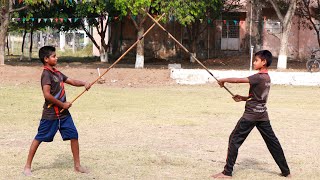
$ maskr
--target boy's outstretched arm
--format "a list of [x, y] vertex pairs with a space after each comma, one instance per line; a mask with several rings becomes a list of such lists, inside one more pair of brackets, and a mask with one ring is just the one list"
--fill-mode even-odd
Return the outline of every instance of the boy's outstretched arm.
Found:
[[84, 82], [82, 81], [69, 78], [65, 81], [68, 85], [69, 84], [73, 86], [82, 87], [80, 86], [85, 86], [85, 89], [88, 90], [91, 88], [91, 84], [87, 82]]
[[220, 87], [224, 87], [224, 83], [227, 83], [225, 82], [230, 83], [249, 83], [249, 79], [247, 78], [222, 78], [224, 79], [220, 79], [219, 78], [218, 83], [220, 86]]

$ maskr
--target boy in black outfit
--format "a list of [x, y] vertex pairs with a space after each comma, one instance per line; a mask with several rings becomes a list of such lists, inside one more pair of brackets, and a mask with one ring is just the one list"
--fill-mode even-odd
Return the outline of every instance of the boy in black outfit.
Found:
[[[73, 156], [74, 162], [74, 168], [75, 172], [88, 173], [88, 171], [80, 165], [79, 147], [78, 138], [78, 133], [76, 128], [73, 122], [71, 115], [68, 110], [72, 104], [66, 101], [66, 96], [64, 88], [64, 83], [79, 87], [84, 86], [88, 91], [91, 85], [85, 82], [69, 78], [63, 74], [55, 68], [58, 59], [55, 52], [55, 48], [51, 46], [45, 46], [39, 49], [39, 57], [44, 65], [42, 74], [41, 79], [41, 84], [43, 93], [45, 100], [43, 107], [43, 111], [42, 116], [38, 130], [38, 132], [31, 145], [30, 148], [27, 161], [23, 173], [27, 176], [32, 176], [31, 167], [32, 161], [37, 150], [41, 142], [52, 142], [57, 131], [59, 130], [62, 137], [64, 141], [69, 140], [71, 141], [71, 148]], [[60, 112], [63, 108], [64, 112]]]
[[272, 55], [270, 51], [266, 50], [263, 50], [256, 53], [254, 63], [254, 69], [259, 71], [258, 73], [253, 75], [246, 78], [232, 78], [220, 79], [218, 83], [223, 88], [225, 83], [250, 83], [249, 96], [244, 96], [236, 95], [232, 98], [237, 102], [246, 101], [245, 110], [243, 116], [241, 117], [229, 138], [229, 142], [226, 163], [223, 172], [216, 174], [211, 177], [215, 178], [231, 178], [234, 164], [235, 164], [238, 153], [238, 150], [249, 134], [254, 127], [257, 127], [274, 159], [279, 167], [281, 171], [281, 175], [287, 177], [291, 177], [289, 168], [281, 146], [279, 141], [274, 133], [269, 120], [266, 104], [270, 88], [270, 78], [268, 74], [268, 68], [272, 62]]

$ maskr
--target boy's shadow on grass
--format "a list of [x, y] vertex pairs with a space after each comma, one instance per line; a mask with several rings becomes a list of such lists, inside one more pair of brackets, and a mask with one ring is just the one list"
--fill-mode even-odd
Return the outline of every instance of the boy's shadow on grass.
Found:
[[247, 158], [243, 160], [240, 162], [236, 164], [238, 164], [236, 168], [236, 171], [241, 171], [250, 169], [260, 171], [271, 174], [279, 174], [279, 172], [272, 171], [265, 167], [269, 166], [265, 163], [262, 163], [254, 159], [251, 159]]
[[44, 169], [68, 169], [73, 168], [73, 162], [72, 155], [68, 153], [69, 154], [62, 154], [58, 155], [54, 161], [48, 165], [46, 166], [41, 166], [41, 165], [37, 167], [32, 170], [33, 172], [38, 171]]

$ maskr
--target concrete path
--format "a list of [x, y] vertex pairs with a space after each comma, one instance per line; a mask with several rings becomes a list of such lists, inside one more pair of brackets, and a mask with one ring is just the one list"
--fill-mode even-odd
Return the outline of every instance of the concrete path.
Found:
[[[269, 71], [269, 76], [270, 74], [272, 84], [292, 85], [311, 86], [320, 86], [320, 72], [313, 73], [307, 72], [279, 72]], [[198, 69], [171, 69], [170, 76], [173, 79], [179, 84], [190, 84], [188, 85], [202, 84], [215, 82], [215, 80], [206, 70]], [[211, 70], [212, 74], [217, 78], [240, 77], [247, 77], [258, 72], [256, 71], [246, 71], [224, 70], [225, 71]]]

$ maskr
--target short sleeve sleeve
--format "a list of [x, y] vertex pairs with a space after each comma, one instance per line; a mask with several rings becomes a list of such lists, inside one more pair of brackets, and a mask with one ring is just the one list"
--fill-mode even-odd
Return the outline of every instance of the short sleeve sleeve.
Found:
[[64, 83], [68, 78], [67, 76], [62, 73], [61, 73], [63, 80]]
[[255, 74], [253, 75], [252, 75], [248, 77], [250, 85], [254, 85], [259, 83], [260, 80], [259, 75], [260, 74]]
[[51, 77], [50, 72], [49, 72], [45, 70], [44, 70], [41, 77], [41, 86], [43, 87], [45, 85], [51, 85]]

